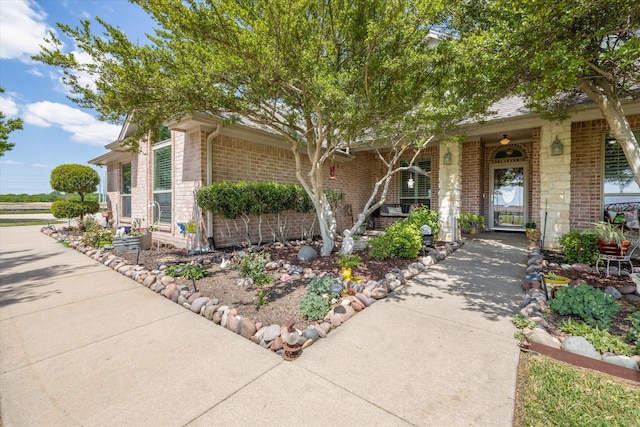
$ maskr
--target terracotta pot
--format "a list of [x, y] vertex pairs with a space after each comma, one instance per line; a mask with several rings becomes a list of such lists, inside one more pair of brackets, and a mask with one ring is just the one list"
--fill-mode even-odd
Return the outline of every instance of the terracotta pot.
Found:
[[597, 240], [597, 245], [600, 253], [604, 255], [624, 256], [627, 252], [630, 242], [628, 241], [623, 241], [621, 246], [619, 246], [614, 242], [610, 242], [601, 240]]

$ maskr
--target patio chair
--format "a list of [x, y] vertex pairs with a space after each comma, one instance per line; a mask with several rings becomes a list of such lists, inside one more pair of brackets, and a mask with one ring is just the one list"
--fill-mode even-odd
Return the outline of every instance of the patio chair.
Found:
[[612, 261], [618, 263], [618, 275], [620, 275], [621, 268], [621, 264], [625, 262], [629, 263], [631, 271], [629, 272], [633, 273], [633, 266], [631, 258], [632, 258], [634, 252], [638, 247], [640, 243], [640, 236], [634, 236], [633, 238], [629, 239], [630, 243], [629, 248], [625, 255], [620, 255], [598, 254], [598, 260], [596, 264], [596, 270], [599, 274], [599, 264], [601, 260], [606, 262], [606, 275], [610, 277], [610, 264]]

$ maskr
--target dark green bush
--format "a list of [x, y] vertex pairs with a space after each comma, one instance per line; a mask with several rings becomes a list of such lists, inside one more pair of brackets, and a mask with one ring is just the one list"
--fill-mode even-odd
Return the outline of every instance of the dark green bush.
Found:
[[99, 203], [96, 201], [74, 201], [60, 200], [58, 201], [52, 202], [51, 209], [51, 213], [57, 218], [64, 218], [69, 219], [79, 217], [100, 211]]
[[572, 231], [561, 236], [559, 240], [562, 252], [565, 258], [567, 263], [571, 264], [576, 263], [580, 263], [588, 265], [593, 265], [597, 262], [599, 253], [596, 243], [597, 238], [596, 238], [595, 234], [587, 230], [588, 231]]
[[330, 307], [329, 299], [313, 293], [309, 292], [300, 300], [299, 307], [301, 315], [307, 319], [312, 320], [322, 320], [328, 311], [329, 311]]
[[608, 329], [611, 324], [613, 316], [619, 311], [619, 306], [613, 297], [596, 288], [583, 283], [576, 287], [563, 287], [556, 292], [555, 296], [550, 302], [551, 308], [557, 313], [561, 315], [576, 315], [582, 318], [587, 324], [605, 329]]
[[391, 258], [416, 258], [422, 245], [422, 237], [421, 233], [416, 225], [405, 221], [398, 221], [386, 228], [383, 234], [375, 238], [370, 240], [370, 255], [374, 258], [381, 260]]

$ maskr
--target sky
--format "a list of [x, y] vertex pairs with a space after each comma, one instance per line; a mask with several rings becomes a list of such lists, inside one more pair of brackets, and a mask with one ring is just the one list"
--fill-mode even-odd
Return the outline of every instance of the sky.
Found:
[[[68, 98], [69, 92], [61, 80], [61, 70], [33, 60], [32, 56], [38, 53], [50, 31], [54, 31], [63, 41], [65, 52], [78, 51], [72, 40], [65, 37], [57, 27], [56, 23], [68, 24], [73, 27], [79, 26], [81, 19], [93, 19], [97, 16], [109, 23], [119, 27], [132, 39], [143, 43], [146, 35], [152, 32], [153, 21], [140, 7], [123, 0], [0, 0], [0, 86], [6, 91], [0, 94], [0, 109], [6, 118], [23, 118], [23, 130], [14, 131], [9, 137], [9, 142], [15, 143], [15, 147], [0, 157], [0, 194], [27, 194], [48, 193], [52, 191], [49, 182], [51, 172], [56, 166], [69, 163], [88, 165], [89, 160], [106, 152], [103, 146], [116, 140], [121, 130], [121, 125], [98, 121], [95, 111], [80, 108]], [[106, 168], [95, 167], [101, 178], [102, 182], [106, 182]], [[93, 32], [98, 33], [102, 27], [96, 26]], [[104, 190], [101, 182], [99, 191]]]

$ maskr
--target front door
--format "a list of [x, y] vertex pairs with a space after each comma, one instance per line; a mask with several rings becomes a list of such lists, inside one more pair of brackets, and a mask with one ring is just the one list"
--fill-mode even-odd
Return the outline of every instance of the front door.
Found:
[[495, 165], [491, 167], [490, 184], [491, 188], [490, 199], [490, 228], [494, 230], [512, 231], [523, 231], [526, 220], [526, 184], [525, 180], [526, 174], [526, 164], [510, 164], [509, 166], [503, 165]]

